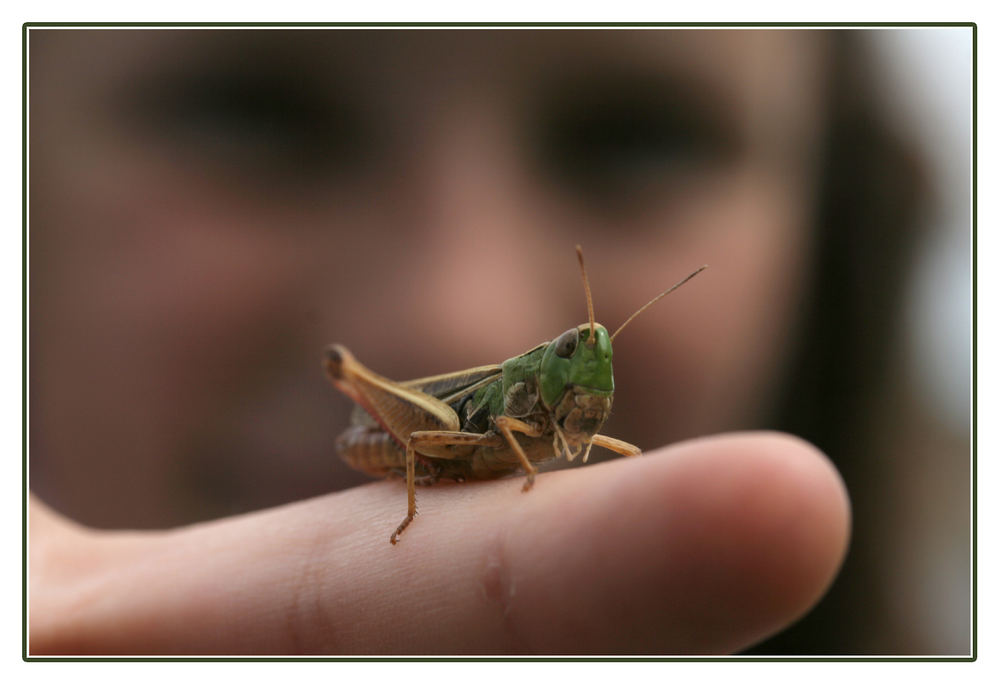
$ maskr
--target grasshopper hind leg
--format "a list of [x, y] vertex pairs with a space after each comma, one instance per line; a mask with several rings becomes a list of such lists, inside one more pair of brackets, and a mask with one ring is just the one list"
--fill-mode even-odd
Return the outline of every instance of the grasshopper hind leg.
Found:
[[395, 545], [399, 536], [403, 531], [412, 521], [416, 514], [415, 487], [415, 463], [414, 436], [411, 436], [406, 449], [406, 474], [408, 505], [407, 510], [407, 515], [392, 534], [390, 538], [390, 544]]
[[469, 449], [481, 446], [496, 446], [501, 444], [496, 436], [458, 431], [415, 431], [410, 436], [406, 448], [407, 515], [389, 538], [392, 545], [397, 544], [399, 536], [413, 520], [417, 512], [415, 490], [417, 452], [440, 459], [460, 459], [468, 456]]
[[[415, 468], [415, 485], [419, 487], [423, 487], [435, 485], [442, 479], [444, 470], [440, 465], [427, 460], [423, 460], [417, 454]], [[397, 478], [405, 480], [406, 476], [405, 461], [404, 466], [400, 468], [394, 468], [389, 471], [387, 475]]]

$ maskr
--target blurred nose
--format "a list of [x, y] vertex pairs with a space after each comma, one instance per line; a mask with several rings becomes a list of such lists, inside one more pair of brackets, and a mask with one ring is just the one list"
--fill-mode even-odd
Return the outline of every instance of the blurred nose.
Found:
[[462, 104], [448, 102], [446, 115], [432, 117], [411, 152], [402, 197], [410, 228], [420, 240], [409, 258], [413, 286], [420, 296], [420, 306], [407, 314], [409, 331], [434, 344], [428, 355], [466, 366], [500, 361], [521, 352], [543, 339], [547, 319], [544, 301], [547, 273], [540, 235], [542, 219], [532, 197], [523, 158], [497, 109], [482, 101], [468, 101]]

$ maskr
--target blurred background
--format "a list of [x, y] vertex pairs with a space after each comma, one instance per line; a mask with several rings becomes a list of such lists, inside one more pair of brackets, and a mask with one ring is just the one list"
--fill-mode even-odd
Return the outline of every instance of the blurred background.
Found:
[[727, 430], [778, 429], [801, 435], [830, 454], [852, 494], [853, 544], [841, 575], [819, 606], [796, 625], [750, 651], [761, 654], [968, 654], [970, 647], [971, 27], [891, 30], [29, 30], [29, 476], [31, 490], [60, 513], [101, 529], [169, 527], [266, 507], [367, 482], [340, 462], [332, 443], [347, 424], [351, 405], [325, 381], [318, 362], [326, 343], [341, 342], [372, 370], [401, 380], [503, 361], [587, 319], [572, 246], [584, 246], [598, 320], [612, 328], [655, 294], [705, 262], [713, 268], [639, 318], [615, 342], [615, 411], [604, 432], [647, 448]]

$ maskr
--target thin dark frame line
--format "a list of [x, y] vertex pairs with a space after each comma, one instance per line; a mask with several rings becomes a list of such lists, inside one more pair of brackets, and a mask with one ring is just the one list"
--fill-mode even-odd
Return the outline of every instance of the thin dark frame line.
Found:
[[920, 28], [976, 27], [975, 22], [662, 22], [612, 22], [606, 23], [588, 22], [356, 22], [122, 22], [24, 22], [24, 28], [80, 28], [97, 27], [120, 28], [150, 28], [167, 27], [190, 28], [244, 28], [248, 27], [273, 28], [303, 27], [378, 28], [400, 27], [405, 28], [432, 27], [495, 28], [511, 27], [568, 28], [617, 28], [640, 27], [663, 28], [714, 28], [718, 27], [763, 28]]
[[[331, 22], [26, 22], [22, 24], [22, 394], [22, 660], [29, 662], [84, 661], [156, 662], [171, 661], [459, 661], [604, 661], [641, 662], [679, 661], [695, 662], [714, 661], [819, 662], [842, 661], [867, 662], [903, 661], [974, 662], [978, 659], [977, 604], [977, 537], [978, 525], [977, 494], [978, 460], [977, 307], [978, 157], [977, 153], [978, 99], [978, 24], [971, 22], [678, 22], [673, 23], [639, 22], [596, 23], [592, 22]], [[972, 191], [971, 195], [972, 265], [972, 419], [971, 538], [972, 556], [971, 656], [813, 656], [619, 657], [359, 657], [342, 656], [306, 657], [284, 656], [280, 657], [224, 656], [203, 657], [29, 656], [27, 594], [28, 558], [28, 479], [27, 392], [28, 282], [27, 278], [28, 214], [27, 168], [28, 160], [28, 35], [30, 29], [59, 28], [253, 28], [452, 28], [727, 28], [972, 28]]]

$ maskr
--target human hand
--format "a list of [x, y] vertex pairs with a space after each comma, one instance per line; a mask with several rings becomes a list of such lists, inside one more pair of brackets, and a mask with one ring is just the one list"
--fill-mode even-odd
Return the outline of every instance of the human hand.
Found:
[[804, 614], [828, 588], [843, 558], [849, 535], [849, 501], [839, 476], [825, 456], [797, 438], [773, 433], [741, 433], [703, 438], [647, 452], [643, 456], [543, 474], [530, 494], [521, 495], [519, 480], [440, 485], [418, 491], [420, 514], [394, 547], [387, 540], [405, 509], [405, 487], [399, 482], [380, 482], [272, 509], [163, 532], [101, 532], [74, 525], [32, 498], [30, 504], [30, 654], [413, 654], [711, 654], [737, 651], [771, 635]]

